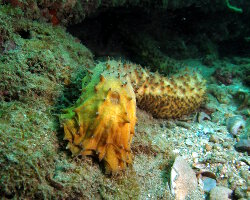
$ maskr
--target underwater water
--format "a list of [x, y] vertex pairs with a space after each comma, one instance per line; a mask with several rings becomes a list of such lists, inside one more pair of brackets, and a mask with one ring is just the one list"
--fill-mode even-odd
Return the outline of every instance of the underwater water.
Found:
[[250, 2], [231, 0], [190, 0], [186, 1], [174, 0], [127, 0], [119, 1], [113, 0], [87, 1], [83, 0], [67, 1], [50, 0], [46, 1], [16, 0], [2, 0], [0, 4], [0, 199], [129, 199], [148, 200], [152, 199], [181, 200], [199, 200], [203, 199], [218, 200], [236, 199], [245, 200], [250, 199], [249, 177], [250, 113]]

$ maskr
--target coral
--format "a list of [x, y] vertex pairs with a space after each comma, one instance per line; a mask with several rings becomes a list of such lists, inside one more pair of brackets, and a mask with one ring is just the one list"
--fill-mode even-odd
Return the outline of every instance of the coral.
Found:
[[139, 66], [128, 62], [124, 64], [120, 61], [110, 60], [107, 62], [100, 62], [83, 80], [83, 90], [82, 94], [74, 106], [64, 110], [66, 112], [61, 117], [61, 121], [64, 128], [65, 135], [64, 139], [69, 141], [68, 147], [74, 155], [93, 155], [97, 154], [100, 161], [104, 160], [106, 172], [116, 172], [125, 168], [132, 160], [130, 146], [134, 132], [134, 128], [136, 120], [136, 98], [137, 100], [137, 105], [151, 113], [156, 117], [165, 118], [175, 118], [191, 112], [197, 108], [201, 103], [204, 97], [205, 88], [203, 79], [197, 74], [189, 75], [185, 73], [169, 79], [162, 77], [158, 74], [150, 73]]
[[234, 116], [230, 118], [227, 121], [227, 128], [230, 133], [234, 135], [237, 135], [238, 134], [240, 130], [245, 128], [245, 120], [240, 116]]

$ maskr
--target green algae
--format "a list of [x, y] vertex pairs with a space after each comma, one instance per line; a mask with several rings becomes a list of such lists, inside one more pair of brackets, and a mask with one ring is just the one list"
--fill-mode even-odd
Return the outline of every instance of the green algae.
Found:
[[0, 72], [0, 108], [1, 112], [0, 119], [0, 139], [1, 143], [0, 154], [0, 164], [1, 168], [0, 173], [0, 192], [2, 197], [11, 198], [47, 198], [53, 196], [53, 189], [46, 180], [46, 174], [55, 168], [55, 158], [58, 158], [58, 121], [56, 114], [58, 110], [57, 105], [65, 94], [65, 87], [71, 87], [77, 89], [81, 79], [86, 70], [85, 66], [93, 64], [92, 55], [88, 50], [65, 31], [62, 27], [53, 27], [49, 24], [28, 20], [22, 16], [22, 12], [18, 9], [14, 9], [7, 6], [0, 6], [0, 27], [2, 47], [1, 51]]
[[[78, 97], [81, 89], [81, 80], [86, 74], [86, 68], [93, 66], [93, 56], [89, 50], [70, 35], [61, 27], [37, 21], [32, 21], [26, 18], [20, 9], [7, 6], [0, 6], [0, 28], [2, 45], [0, 51], [1, 55], [0, 64], [0, 164], [0, 193], [2, 198], [39, 199], [63, 199], [67, 198], [96, 199], [140, 199], [142, 192], [147, 190], [143, 184], [143, 180], [154, 180], [152, 171], [152, 177], [141, 178], [140, 182], [135, 172], [139, 170], [141, 174], [146, 173], [142, 165], [138, 163], [134, 168], [112, 177], [106, 177], [96, 160], [89, 157], [80, 158], [76, 157], [72, 158], [69, 152], [65, 149], [66, 144], [63, 140], [63, 131], [59, 125], [58, 116], [64, 108], [71, 106]], [[159, 169], [156, 183], [162, 181]], [[151, 162], [157, 169], [158, 162]], [[158, 190], [159, 185], [153, 189]]]

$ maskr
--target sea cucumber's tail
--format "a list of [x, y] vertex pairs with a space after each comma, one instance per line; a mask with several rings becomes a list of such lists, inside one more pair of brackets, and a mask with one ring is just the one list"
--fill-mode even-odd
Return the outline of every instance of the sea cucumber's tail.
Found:
[[137, 106], [142, 109], [152, 113], [154, 117], [161, 118], [177, 118], [190, 113], [197, 109], [200, 106], [204, 99], [206, 88], [205, 81], [199, 73], [195, 72], [190, 72], [187, 70], [169, 78], [164, 77], [158, 73], [154, 73], [150, 72], [146, 69], [144, 69], [139, 65], [128, 63], [116, 62], [118, 61], [111, 60], [106, 63], [107, 66], [114, 66], [109, 70], [116, 70], [120, 72], [120, 76], [128, 75], [136, 95], [137, 102]]

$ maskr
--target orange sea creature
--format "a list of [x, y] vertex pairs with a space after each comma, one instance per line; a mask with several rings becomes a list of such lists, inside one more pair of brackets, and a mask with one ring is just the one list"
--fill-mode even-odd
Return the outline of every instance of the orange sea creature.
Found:
[[199, 74], [181, 74], [170, 79], [165, 78], [158, 74], [156, 75], [148, 71], [144, 70], [141, 66], [130, 63], [125, 64], [120, 61], [110, 60], [106, 62], [101, 62], [83, 79], [82, 83], [83, 87], [81, 96], [73, 107], [65, 109], [65, 113], [61, 115], [61, 121], [64, 128], [65, 135], [64, 139], [68, 141], [68, 147], [74, 155], [97, 155], [100, 161], [104, 161], [106, 172], [116, 172], [124, 169], [127, 165], [132, 163], [131, 147], [130, 147], [136, 122], [136, 105], [141, 108], [153, 114], [154, 117], [161, 118], [176, 118], [189, 113], [193, 111], [199, 107], [204, 98], [205, 90], [205, 82]]

